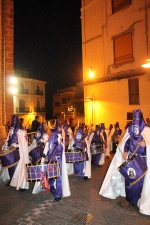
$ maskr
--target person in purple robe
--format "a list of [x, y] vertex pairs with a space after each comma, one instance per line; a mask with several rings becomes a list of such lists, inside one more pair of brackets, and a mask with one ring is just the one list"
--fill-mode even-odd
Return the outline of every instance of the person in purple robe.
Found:
[[[12, 145], [16, 145], [14, 146], [15, 148], [18, 143], [17, 131], [20, 129], [22, 129], [22, 126], [19, 120], [17, 115], [13, 115], [12, 118], [10, 131], [9, 131], [7, 140], [2, 149], [5, 150], [6, 148], [6, 150]], [[6, 186], [10, 186], [10, 183], [12, 179], [14, 173], [17, 165], [15, 165], [13, 166], [9, 168], [8, 167], [8, 171], [10, 178], [9, 182], [6, 185]], [[18, 152], [18, 160], [19, 158], [19, 149], [17, 146]]]
[[[57, 179], [53, 178], [50, 178], [49, 181], [50, 187], [50, 191], [54, 196], [54, 201], [59, 201], [62, 197], [62, 155], [63, 151], [62, 138], [61, 134], [62, 132], [61, 128], [61, 124], [59, 120], [56, 120], [56, 126], [51, 130], [48, 147], [48, 151], [46, 157], [47, 162], [54, 163], [52, 162], [56, 161], [59, 163], [60, 169], [60, 175]], [[56, 181], [56, 185], [54, 185], [55, 183]]]
[[41, 158], [42, 158], [45, 145], [43, 138], [46, 133], [44, 126], [44, 122], [41, 123], [40, 122], [37, 130], [34, 136], [34, 137], [31, 147], [33, 144], [34, 148], [31, 150], [30, 150], [29, 154], [31, 161], [32, 164], [36, 164], [36, 163], [40, 162]]
[[[73, 146], [75, 149], [75, 151], [79, 151], [84, 152], [86, 147], [86, 143], [85, 140], [88, 136], [84, 131], [84, 127], [81, 125], [76, 131], [75, 135], [74, 136], [74, 142]], [[76, 176], [83, 177], [85, 181], [86, 180], [89, 179], [87, 178], [89, 177], [85, 176], [84, 171], [85, 163], [84, 161], [82, 162], [75, 162], [74, 165], [74, 173]], [[85, 152], [86, 156], [86, 161], [88, 160], [88, 156], [87, 152]]]
[[98, 149], [97, 152], [99, 151], [99, 153], [97, 154], [92, 154], [92, 158], [91, 160], [93, 165], [99, 166], [99, 162], [101, 157], [100, 151], [101, 150], [97, 148], [102, 148], [102, 146], [104, 143], [100, 135], [100, 133], [101, 127], [97, 125], [96, 127], [96, 131], [95, 129], [94, 133], [91, 143], [91, 147], [94, 147]]
[[[145, 142], [141, 134], [145, 126], [145, 124], [141, 110], [139, 109], [140, 110], [135, 110], [133, 113], [133, 121], [129, 128], [128, 127], [128, 132], [130, 136], [128, 140], [126, 141], [124, 149], [123, 159], [125, 159], [125, 160], [131, 157], [137, 147], [138, 146], [139, 146], [136, 152], [136, 154], [140, 156], [141, 158], [145, 163], [146, 165], [146, 151]], [[125, 180], [125, 184], [126, 200], [133, 206], [137, 205], [137, 203], [141, 196], [141, 193], [143, 185], [144, 178], [145, 177], [141, 178], [139, 182], [136, 183], [131, 185]]]

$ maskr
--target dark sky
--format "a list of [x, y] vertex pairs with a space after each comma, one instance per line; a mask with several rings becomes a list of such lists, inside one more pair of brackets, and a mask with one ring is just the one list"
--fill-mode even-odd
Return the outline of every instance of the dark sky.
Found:
[[27, 70], [32, 78], [43, 80], [47, 82], [46, 89], [46, 103], [47, 111], [51, 113], [52, 103], [52, 96], [56, 91], [58, 89], [75, 85], [75, 83], [82, 80], [82, 56], [81, 33], [81, 23], [80, 16], [81, 0], [14, 0], [14, 63], [15, 69]]

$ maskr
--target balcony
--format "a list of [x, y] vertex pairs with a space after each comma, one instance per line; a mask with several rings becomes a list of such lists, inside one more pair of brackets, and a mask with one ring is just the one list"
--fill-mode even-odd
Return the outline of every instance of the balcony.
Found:
[[16, 113], [29, 113], [30, 111], [28, 107], [24, 107], [26, 108], [16, 108]]
[[28, 94], [28, 89], [22, 89], [18, 91], [18, 94]]
[[34, 108], [34, 112], [45, 112], [47, 110], [44, 108]]
[[37, 90], [35, 90], [35, 95], [43, 95], [43, 91]]

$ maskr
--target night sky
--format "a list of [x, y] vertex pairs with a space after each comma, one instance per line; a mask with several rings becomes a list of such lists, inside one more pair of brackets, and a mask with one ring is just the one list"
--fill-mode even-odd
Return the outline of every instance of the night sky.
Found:
[[14, 0], [14, 68], [29, 71], [31, 78], [43, 80], [47, 82], [46, 87], [46, 106], [48, 114], [52, 112], [52, 95], [55, 94], [57, 89], [73, 86], [78, 82], [82, 80], [82, 56], [81, 33], [81, 21], [80, 16], [81, 0]]

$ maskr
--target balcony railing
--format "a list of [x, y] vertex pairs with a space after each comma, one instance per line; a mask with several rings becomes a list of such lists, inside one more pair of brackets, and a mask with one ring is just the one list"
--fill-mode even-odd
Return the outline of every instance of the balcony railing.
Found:
[[28, 89], [22, 89], [18, 91], [18, 94], [28, 94]]
[[26, 108], [16, 108], [16, 113], [29, 113], [30, 111], [28, 107], [24, 107]]
[[35, 90], [35, 95], [43, 95], [43, 91]]
[[45, 112], [47, 110], [44, 108], [34, 108], [34, 112]]

